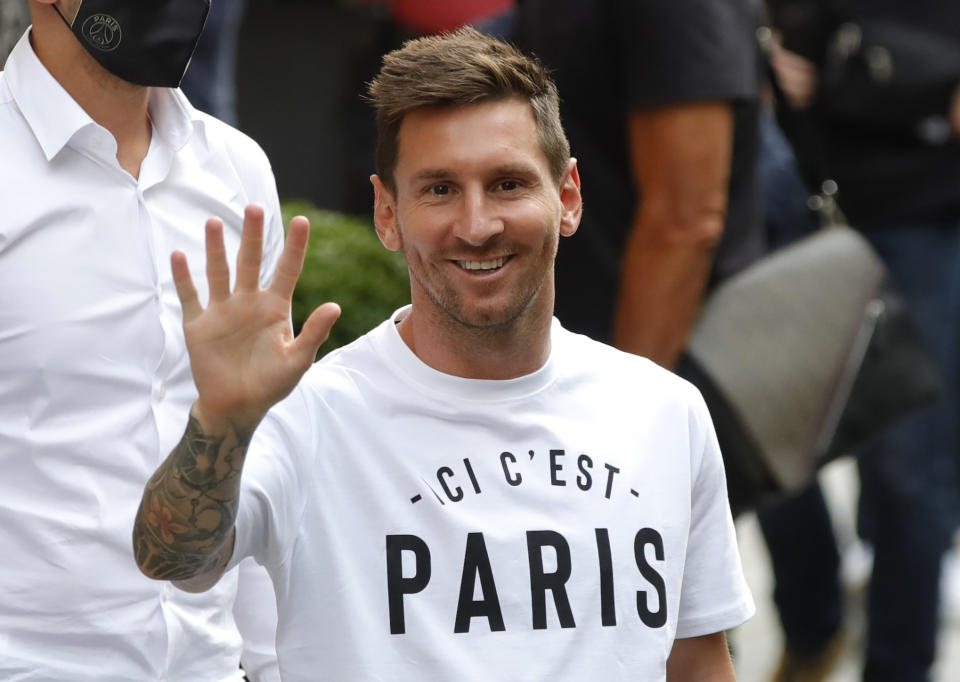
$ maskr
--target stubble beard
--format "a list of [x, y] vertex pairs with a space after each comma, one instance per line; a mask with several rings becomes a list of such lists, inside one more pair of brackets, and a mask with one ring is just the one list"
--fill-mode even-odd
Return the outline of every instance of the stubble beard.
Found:
[[410, 268], [411, 277], [416, 281], [420, 289], [430, 301], [436, 311], [440, 313], [450, 328], [457, 328], [471, 333], [498, 334], [521, 323], [540, 295], [547, 280], [554, 273], [551, 265], [556, 255], [559, 238], [555, 238], [552, 243], [545, 244], [546, 253], [542, 256], [546, 264], [537, 271], [539, 275], [536, 280], [529, 280], [531, 286], [512, 289], [504, 303], [490, 302], [490, 306], [473, 309], [463, 301], [459, 291], [445, 278], [441, 277], [440, 286], [436, 286], [437, 282], [430, 282], [419, 269]]

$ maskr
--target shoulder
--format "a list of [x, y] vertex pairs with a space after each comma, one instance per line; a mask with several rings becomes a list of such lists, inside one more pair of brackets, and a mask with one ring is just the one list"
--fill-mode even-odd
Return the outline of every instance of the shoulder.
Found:
[[202, 125], [209, 144], [229, 156], [238, 170], [263, 171], [270, 171], [270, 164], [267, 155], [258, 143], [248, 135], [228, 124], [203, 112], [196, 111], [195, 116], [198, 122]]
[[636, 399], [647, 397], [664, 402], [698, 407], [703, 401], [698, 389], [688, 381], [645, 357], [625, 352], [585, 336], [559, 328], [554, 331], [554, 341], [559, 351], [558, 360], [563, 363], [562, 372], [567, 379], [593, 385], [599, 390], [606, 390], [615, 395], [626, 396]]
[[266, 153], [256, 141], [244, 133], [218, 119], [199, 111], [191, 111], [196, 127], [201, 132], [218, 173], [228, 177], [233, 177], [238, 184], [243, 203], [258, 203], [265, 207], [268, 233], [264, 250], [277, 256], [282, 248], [283, 234], [283, 222], [277, 189], [272, 168]]
[[[625, 71], [631, 103], [637, 105], [682, 102], [701, 99], [751, 99], [756, 96], [758, 79], [756, 42], [753, 36], [760, 18], [750, 0], [731, 0], [724, 2], [709, 0], [691, 0], [678, 4], [670, 0], [655, 0], [650, 2], [619, 2], [614, 28], [622, 45], [626, 65], [637, 68]], [[669, 69], [649, 68], [653, 64], [669, 64]]]

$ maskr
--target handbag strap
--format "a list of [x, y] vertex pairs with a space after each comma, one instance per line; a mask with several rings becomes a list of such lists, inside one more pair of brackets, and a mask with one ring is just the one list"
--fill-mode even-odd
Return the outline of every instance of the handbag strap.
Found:
[[827, 160], [822, 150], [821, 138], [816, 132], [814, 121], [816, 114], [812, 109], [798, 110], [789, 103], [770, 60], [770, 51], [772, 47], [772, 34], [761, 39], [764, 70], [774, 99], [777, 123], [789, 143], [795, 156], [800, 174], [809, 193], [808, 206], [818, 214], [823, 225], [847, 224], [838, 204], [839, 185], [829, 172]]

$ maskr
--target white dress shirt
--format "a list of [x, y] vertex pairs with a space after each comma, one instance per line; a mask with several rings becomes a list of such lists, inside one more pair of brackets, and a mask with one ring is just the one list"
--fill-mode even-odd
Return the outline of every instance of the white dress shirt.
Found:
[[235, 571], [207, 593], [193, 595], [141, 576], [132, 557], [131, 528], [145, 482], [181, 437], [195, 393], [181, 327], [181, 313], [170, 271], [169, 256], [174, 249], [185, 250], [202, 301], [206, 298], [204, 223], [210, 215], [224, 218], [228, 253], [237, 249], [245, 204], [259, 202], [266, 208], [265, 271], [271, 273], [284, 236], [273, 176], [263, 151], [248, 137], [193, 109], [178, 90], [154, 89], [151, 96], [152, 141], [137, 180], [118, 165], [115, 138], [83, 111], [38, 60], [25, 34], [10, 55], [0, 81], [0, 547], [0, 680], [36, 682], [158, 680], [198, 682], [240, 679], [237, 663], [241, 644], [231, 610], [236, 589]]

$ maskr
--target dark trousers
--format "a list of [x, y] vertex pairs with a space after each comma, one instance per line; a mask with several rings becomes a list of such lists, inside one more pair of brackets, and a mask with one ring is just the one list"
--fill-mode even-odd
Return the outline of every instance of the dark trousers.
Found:
[[[957, 357], [960, 347], [960, 224], [921, 223], [891, 226], [873, 226], [863, 230], [884, 259], [893, 280], [906, 301], [922, 337], [942, 371], [947, 390], [939, 401], [899, 422], [859, 458], [861, 484], [858, 530], [874, 549], [874, 564], [870, 583], [865, 682], [926, 682], [934, 659], [937, 630], [941, 560], [958, 522], [960, 450], [958, 443]], [[791, 498], [759, 510], [760, 524], [771, 552], [776, 584], [774, 595], [790, 650], [800, 655], [817, 651], [839, 625], [842, 611], [837, 552], [823, 496], [815, 484]]]

